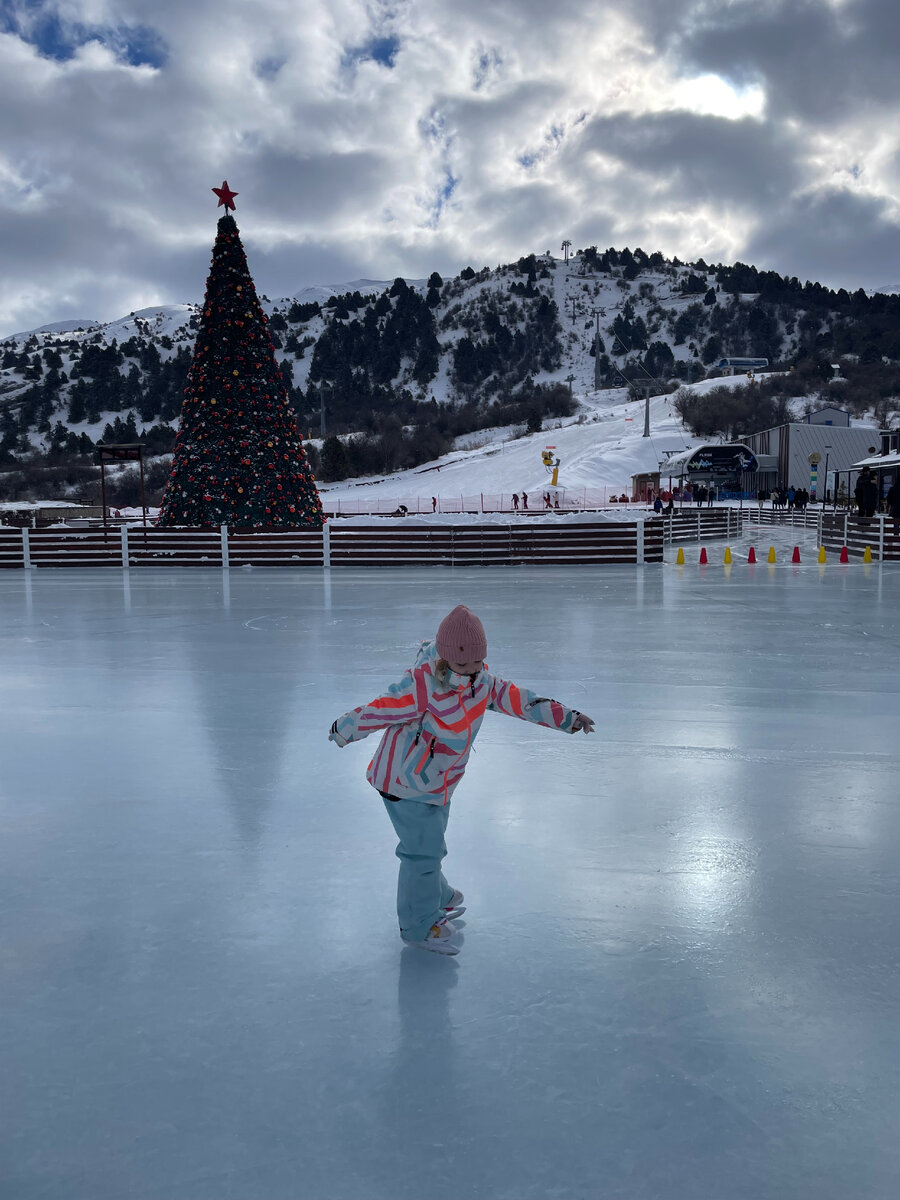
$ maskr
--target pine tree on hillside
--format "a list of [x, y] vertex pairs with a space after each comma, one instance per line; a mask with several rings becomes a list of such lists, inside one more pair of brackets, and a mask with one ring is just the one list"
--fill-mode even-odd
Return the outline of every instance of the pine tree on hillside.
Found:
[[187, 380], [171, 474], [162, 501], [157, 526], [229, 526], [322, 528], [322, 507], [252, 279], [235, 221], [230, 212], [234, 194], [225, 185], [216, 191], [226, 210], [219, 222], [197, 338]]

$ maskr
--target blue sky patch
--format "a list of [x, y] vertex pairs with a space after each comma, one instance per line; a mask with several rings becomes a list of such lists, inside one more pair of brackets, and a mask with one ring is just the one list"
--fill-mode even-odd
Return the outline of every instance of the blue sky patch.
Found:
[[430, 227], [437, 228], [444, 208], [451, 198], [459, 181], [452, 173], [449, 168], [445, 168], [443, 182], [438, 186], [436, 199], [431, 209], [431, 215], [428, 223]]
[[35, 47], [42, 56], [61, 62], [69, 61], [81, 46], [91, 41], [97, 41], [111, 49], [119, 60], [133, 66], [149, 65], [155, 68], [162, 67], [166, 60], [165, 46], [160, 36], [151, 28], [144, 26], [121, 26], [113, 28], [61, 21], [56, 13], [42, 10], [39, 4], [31, 3], [18, 13], [13, 12], [7, 4], [0, 5], [0, 31], [15, 35], [24, 42]]
[[394, 34], [381, 37], [375, 37], [357, 47], [348, 49], [345, 55], [345, 62], [351, 64], [368, 60], [374, 61], [390, 69], [395, 66], [395, 59], [401, 45], [400, 38]]

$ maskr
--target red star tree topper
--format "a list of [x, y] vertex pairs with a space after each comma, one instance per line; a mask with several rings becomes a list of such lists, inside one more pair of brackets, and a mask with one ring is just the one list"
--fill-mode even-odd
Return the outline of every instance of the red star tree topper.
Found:
[[234, 211], [236, 207], [234, 203], [234, 199], [239, 193], [231, 191], [228, 184], [224, 179], [221, 188], [213, 188], [211, 189], [219, 198], [217, 206], [225, 206], [227, 216], [229, 209]]
[[322, 507], [266, 325], [234, 219], [229, 212], [235, 195], [223, 180], [222, 189], [213, 189], [227, 208], [219, 222], [199, 328], [187, 380], [171, 475], [161, 504], [158, 526], [229, 526], [321, 529], [323, 522]]

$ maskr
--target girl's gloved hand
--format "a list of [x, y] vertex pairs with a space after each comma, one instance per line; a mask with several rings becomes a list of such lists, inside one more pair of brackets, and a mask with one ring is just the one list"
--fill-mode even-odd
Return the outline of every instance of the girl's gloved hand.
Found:
[[585, 732], [586, 734], [594, 731], [594, 724], [593, 720], [581, 712], [577, 712], [572, 728], [573, 733], [581, 731]]

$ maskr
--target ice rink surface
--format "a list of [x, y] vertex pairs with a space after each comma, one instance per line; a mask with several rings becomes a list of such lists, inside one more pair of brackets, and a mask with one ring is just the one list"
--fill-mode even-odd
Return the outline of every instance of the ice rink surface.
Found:
[[[75, 571], [5, 572], [0, 579], [0, 916], [0, 1192], [5, 1200], [822, 1200], [894, 1200], [900, 1177], [900, 772], [900, 568], [788, 565], [377, 571]], [[402, 948], [396, 929], [394, 840], [380, 800], [362, 777], [375, 741], [339, 750], [325, 740], [331, 719], [397, 679], [445, 612], [461, 601], [483, 616], [494, 672], [586, 711], [599, 722], [596, 737], [566, 736], [489, 713], [449, 819], [447, 877], [466, 893], [465, 944], [456, 960]]]

